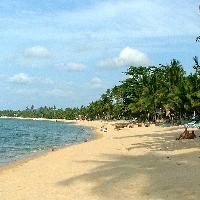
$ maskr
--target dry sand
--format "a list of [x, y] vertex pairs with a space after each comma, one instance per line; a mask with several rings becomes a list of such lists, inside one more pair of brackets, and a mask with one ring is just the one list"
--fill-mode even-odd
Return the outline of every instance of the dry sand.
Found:
[[[126, 128], [116, 131], [110, 123], [106, 125], [109, 131], [101, 134], [100, 129], [102, 122], [77, 122], [80, 124], [90, 126], [96, 129], [98, 134], [104, 135], [99, 139], [57, 150], [26, 161], [20, 162], [0, 170], [0, 200], [98, 200], [102, 199], [111, 200], [126, 200], [130, 199], [139, 200], [189, 200], [200, 199], [200, 140], [175, 141], [175, 139], [179, 133], [183, 131], [183, 128], [140, 127]], [[199, 135], [198, 131], [194, 133]]]

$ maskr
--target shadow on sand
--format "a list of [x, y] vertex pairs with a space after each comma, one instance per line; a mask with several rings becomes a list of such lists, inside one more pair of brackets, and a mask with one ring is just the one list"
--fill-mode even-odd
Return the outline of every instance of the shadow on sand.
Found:
[[[91, 193], [98, 196], [98, 199], [116, 199], [120, 200], [137, 199], [137, 195], [140, 195], [140, 199], [157, 200], [197, 200], [200, 196], [200, 151], [195, 151], [192, 153], [186, 153], [170, 156], [164, 156], [157, 153], [154, 151], [161, 149], [164, 151], [170, 151], [178, 149], [182, 147], [186, 149], [191, 148], [194, 143], [191, 143], [187, 148], [187, 142], [183, 143], [178, 141], [174, 141], [174, 134], [170, 132], [165, 134], [164, 139], [162, 141], [163, 136], [158, 133], [134, 136], [135, 137], [152, 137], [152, 142], [138, 143], [133, 148], [147, 147], [152, 148], [152, 151], [144, 155], [118, 155], [113, 154], [103, 155], [97, 160], [88, 160], [81, 162], [82, 165], [90, 163], [95, 165], [96, 167], [91, 170], [87, 173], [61, 181], [57, 184], [61, 187], [66, 187], [73, 184], [78, 184], [80, 181], [86, 183], [92, 183]], [[164, 143], [167, 142], [168, 149], [165, 149]]]
[[128, 147], [127, 146], [127, 150], [131, 150], [137, 148], [146, 148], [151, 150], [152, 151], [172, 151], [177, 150], [194, 148], [198, 147], [199, 149], [200, 145], [200, 130], [196, 130], [195, 133], [197, 136], [197, 138], [192, 140], [181, 140], [177, 141], [176, 138], [184, 131], [183, 127], [182, 129], [178, 128], [169, 128], [171, 129], [163, 130], [163, 132], [161, 134], [160, 131], [154, 131], [153, 133], [149, 134], [140, 134], [136, 135], [124, 136], [114, 137], [113, 139], [121, 140], [126, 139], [142, 138], [146, 138], [146, 140], [142, 140], [144, 141], [140, 143], [136, 143], [132, 144]]

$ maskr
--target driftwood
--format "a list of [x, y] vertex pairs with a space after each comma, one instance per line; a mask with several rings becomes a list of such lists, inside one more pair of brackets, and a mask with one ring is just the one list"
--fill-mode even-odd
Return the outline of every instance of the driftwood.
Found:
[[176, 139], [176, 140], [187, 139], [192, 139], [196, 138], [196, 136], [194, 132], [194, 131], [189, 132], [186, 127], [184, 131], [184, 132], [180, 134], [181, 135], [177, 138]]

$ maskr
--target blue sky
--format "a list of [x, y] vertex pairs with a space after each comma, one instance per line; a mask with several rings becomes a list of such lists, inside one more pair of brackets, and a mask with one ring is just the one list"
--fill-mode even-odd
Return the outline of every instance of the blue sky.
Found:
[[170, 0], [166, 1], [162, 0], [83, 0], [28, 0], [0, 0], [0, 37], [1, 41], [0, 56], [0, 66], [1, 70], [0, 77], [0, 90], [1, 94], [0, 101], [0, 109], [22, 109], [33, 104], [37, 107], [46, 105], [49, 106], [66, 107], [86, 105], [93, 100], [97, 99], [107, 88], [111, 88], [124, 78], [123, 73], [129, 65], [156, 65], [169, 63], [171, 59], [175, 58], [180, 60], [184, 67], [187, 73], [193, 72], [192, 66], [193, 62], [192, 57], [199, 56], [200, 44], [195, 42], [195, 38], [200, 32], [200, 17], [198, 11], [199, 1], [195, 0]]

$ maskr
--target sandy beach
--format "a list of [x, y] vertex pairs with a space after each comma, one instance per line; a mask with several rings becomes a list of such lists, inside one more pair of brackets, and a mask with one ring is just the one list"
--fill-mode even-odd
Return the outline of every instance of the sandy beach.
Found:
[[[107, 123], [98, 121], [92, 122], [80, 121], [76, 124], [93, 127], [99, 136], [98, 139], [64, 148], [22, 161], [0, 169], [0, 200], [98, 200], [103, 199], [110, 200], [114, 199], [123, 200], [131, 199], [136, 200], [170, 200], [174, 199], [179, 200], [197, 200], [200, 196], [200, 139], [176, 141], [175, 139], [184, 129], [180, 127], [171, 127], [165, 128], [152, 126], [150, 127], [144, 127], [124, 128], [118, 131], [114, 129], [111, 122]], [[107, 132], [100, 131], [102, 125], [108, 128]], [[199, 131], [195, 130], [196, 135], [199, 136]]]

